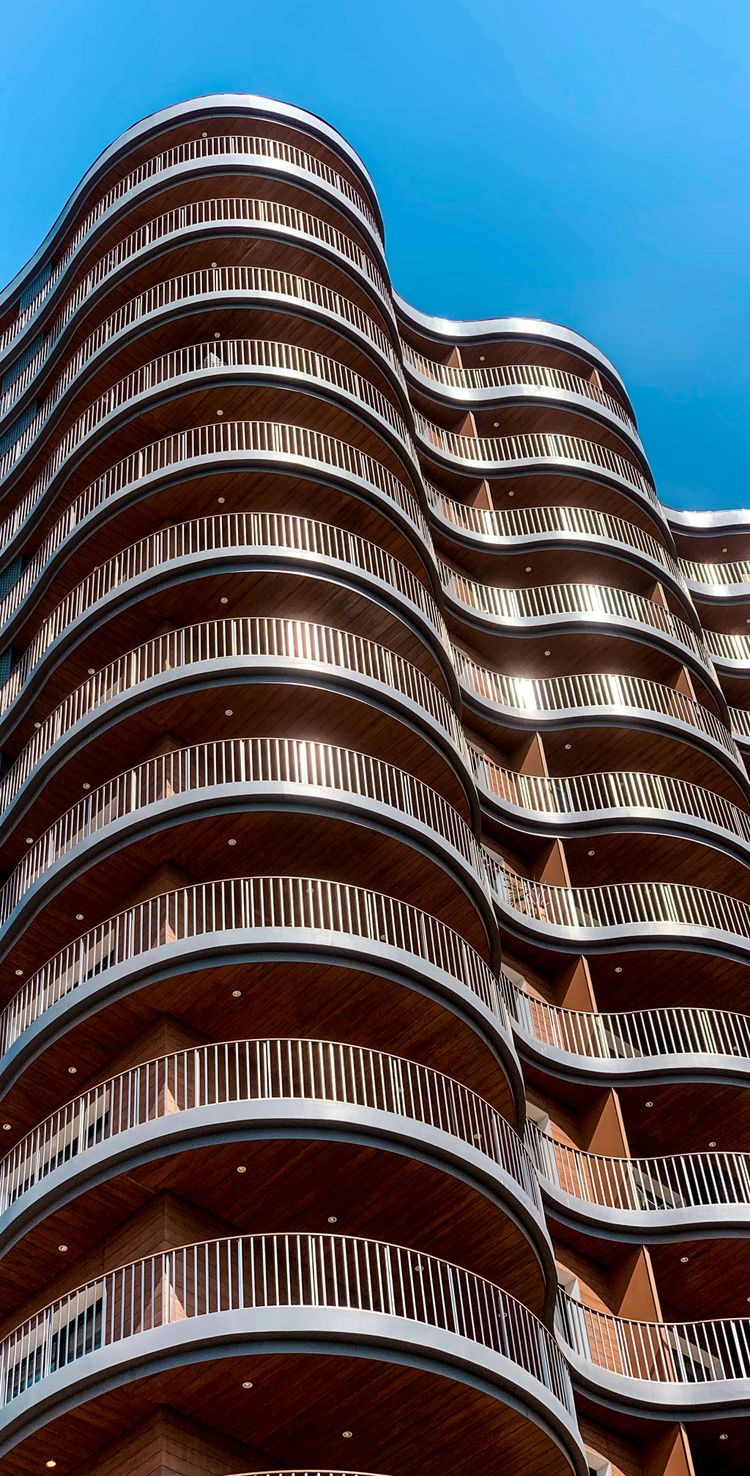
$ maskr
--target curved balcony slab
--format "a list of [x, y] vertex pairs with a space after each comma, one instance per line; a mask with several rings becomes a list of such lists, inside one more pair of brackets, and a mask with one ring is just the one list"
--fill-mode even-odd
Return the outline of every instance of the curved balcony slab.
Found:
[[750, 957], [750, 904], [732, 896], [696, 886], [665, 882], [627, 883], [589, 887], [554, 886], [518, 875], [496, 854], [486, 852], [497, 905], [504, 920], [553, 947], [584, 947], [603, 952], [617, 946], [682, 949], [740, 958], [747, 962]]
[[314, 155], [281, 140], [237, 134], [190, 139], [148, 159], [132, 171], [123, 174], [84, 217], [57, 260], [49, 276], [15, 320], [0, 335], [0, 356], [14, 350], [31, 325], [38, 324], [43, 307], [54, 298], [73, 264], [89, 248], [93, 239], [111, 226], [114, 221], [160, 189], [203, 176], [231, 172], [270, 177], [301, 187], [331, 203], [365, 235], [379, 264], [385, 268], [381, 227], [358, 191], [346, 179]]
[[580, 1150], [558, 1141], [529, 1120], [526, 1126], [526, 1141], [538, 1171], [545, 1201], [552, 1217], [605, 1238], [630, 1240], [637, 1243], [750, 1235], [750, 1154], [718, 1152], [687, 1154], [654, 1158], [610, 1157]]
[[546, 1283], [550, 1316], [554, 1307], [554, 1264], [534, 1162], [523, 1141], [494, 1107], [454, 1079], [405, 1058], [324, 1040], [272, 1039], [220, 1042], [158, 1057], [108, 1080], [65, 1105], [21, 1140], [0, 1163], [0, 1231], [3, 1255], [44, 1218], [90, 1188], [148, 1162], [209, 1144], [284, 1136], [345, 1141], [407, 1155], [453, 1175], [481, 1193], [517, 1225], [533, 1249]]
[[397, 716], [401, 722], [422, 733], [447, 756], [462, 779], [470, 803], [475, 793], [468, 749], [457, 714], [443, 693], [420, 669], [380, 644], [336, 628], [305, 621], [272, 617], [246, 617], [212, 621], [171, 631], [128, 652], [100, 670], [74, 690], [43, 721], [0, 782], [0, 809], [12, 820], [29, 801], [29, 787], [43, 771], [48, 775], [75, 751], [128, 713], [177, 694], [205, 686], [254, 682], [289, 682], [349, 694]]
[[682, 558], [679, 562], [681, 572], [687, 586], [700, 600], [718, 604], [735, 602], [744, 603], [750, 599], [750, 561], [717, 562], [713, 563], [692, 561]]
[[[249, 1236], [182, 1247], [109, 1273], [53, 1304], [9, 1335], [2, 1346], [3, 1366], [14, 1371], [0, 1413], [0, 1455], [80, 1399], [96, 1398], [97, 1388], [116, 1386], [143, 1373], [245, 1352], [317, 1350], [331, 1354], [373, 1356], [427, 1369], [505, 1398], [548, 1432], [579, 1476], [586, 1470], [565, 1361], [556, 1340], [540, 1321], [499, 1287], [456, 1266], [401, 1247], [361, 1239], [315, 1235]], [[54, 1323], [82, 1334], [83, 1353], [31, 1380], [36, 1347]], [[100, 1332], [87, 1339], [82, 1329], [101, 1300]], [[149, 1314], [140, 1319], [141, 1291]], [[178, 1320], [171, 1313], [176, 1303], [182, 1311]]]
[[601, 633], [610, 638], [618, 635], [651, 645], [696, 668], [704, 679], [708, 677], [722, 705], [725, 700], [719, 686], [708, 647], [700, 635], [662, 604], [613, 586], [584, 583], [551, 584], [538, 586], [506, 587], [477, 583], [438, 559], [438, 566], [442, 588], [454, 611], [476, 624], [500, 630], [504, 636], [523, 636], [545, 633], [555, 636], [583, 628]]
[[442, 614], [429, 589], [405, 565], [376, 545], [334, 525], [292, 515], [268, 513], [219, 514], [170, 527], [135, 544], [96, 568], [51, 611], [0, 688], [0, 726], [8, 726], [12, 709], [25, 708], [48, 674], [85, 635], [120, 612], [147, 598], [155, 590], [221, 572], [274, 569], [351, 588], [370, 601], [386, 608], [420, 637], [449, 679], [452, 672], [450, 645]]
[[750, 1017], [739, 1013], [699, 1007], [670, 1007], [616, 1013], [570, 1010], [547, 1002], [502, 972], [503, 993], [521, 1054], [551, 1073], [575, 1080], [585, 1078], [606, 1085], [646, 1085], [677, 1080], [746, 1084], [750, 1079]]
[[510, 677], [480, 665], [454, 644], [453, 659], [463, 695], [483, 713], [496, 714], [501, 721], [518, 727], [563, 728], [573, 725], [622, 726], [625, 721], [630, 728], [657, 729], [684, 742], [695, 745], [719, 760], [746, 789], [748, 774], [733, 735], [716, 715], [693, 698], [661, 683], [622, 674], [597, 673], [541, 679]]
[[467, 823], [442, 796], [403, 770], [362, 753], [300, 739], [240, 738], [206, 743], [172, 751], [125, 772], [85, 796], [34, 842], [0, 890], [0, 946], [4, 950], [55, 893], [98, 861], [137, 840], [202, 817], [286, 810], [344, 820], [406, 841], [445, 869], [471, 898], [484, 926], [490, 948], [496, 949], [496, 929], [483, 853]]
[[750, 1411], [750, 1319], [687, 1323], [632, 1321], [587, 1307], [560, 1289], [556, 1325], [575, 1384], [589, 1392], [595, 1401], [612, 1407], [636, 1405], [642, 1414], [669, 1418], [698, 1419], [722, 1411], [746, 1414]]
[[672, 776], [628, 770], [612, 772], [593, 771], [585, 774], [554, 777], [520, 773], [497, 764], [470, 744], [476, 782], [485, 801], [503, 817], [519, 827], [554, 836], [623, 831], [663, 830], [669, 833], [687, 833], [706, 844], [723, 850], [747, 864], [750, 859], [750, 814], [718, 794], [703, 787]]
[[387, 895], [342, 883], [300, 877], [232, 878], [178, 889], [137, 904], [82, 935], [30, 977], [0, 1014], [0, 1090], [6, 1091], [47, 1044], [106, 1003], [167, 977], [211, 964], [271, 959], [340, 961], [363, 971], [385, 976], [443, 1003], [471, 1024], [497, 1057], [506, 1076], [522, 1123], [525, 1099], [508, 1013], [495, 972], [465, 940], [435, 917]]

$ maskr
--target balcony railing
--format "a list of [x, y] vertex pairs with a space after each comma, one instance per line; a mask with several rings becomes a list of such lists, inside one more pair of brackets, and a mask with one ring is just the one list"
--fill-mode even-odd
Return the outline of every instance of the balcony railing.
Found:
[[721, 934], [750, 943], [750, 904], [732, 896], [696, 886], [665, 882], [629, 883], [591, 887], [555, 886], [524, 877], [515, 872], [497, 854], [486, 852], [496, 895], [512, 911], [552, 929], [617, 931], [623, 928], [640, 929], [661, 926], [673, 933], [690, 926], [702, 933]]
[[743, 763], [731, 733], [713, 713], [690, 697], [664, 684], [647, 679], [620, 674], [598, 673], [542, 679], [511, 677], [481, 666], [455, 645], [453, 649], [454, 664], [462, 683], [480, 699], [530, 720], [552, 714], [607, 713], [613, 723], [620, 723], [627, 715], [647, 713], [659, 719], [673, 720], [708, 738], [742, 769]]
[[325, 563], [345, 565], [381, 583], [420, 612], [445, 648], [449, 643], [443, 617], [428, 587], [406, 566], [376, 544], [339, 527], [291, 514], [258, 512], [216, 515], [168, 527], [137, 542], [98, 566], [66, 595], [45, 619], [0, 690], [0, 712], [5, 712], [49, 649], [87, 610], [130, 582], [145, 577], [162, 565], [216, 551], [271, 551]]
[[370, 680], [407, 701], [411, 708], [423, 714], [449, 738], [455, 751], [469, 759], [461, 722], [442, 692], [421, 670], [386, 647], [352, 633], [311, 622], [279, 618], [247, 617], [205, 622], [166, 633], [121, 656], [82, 683], [44, 719], [0, 783], [0, 811], [6, 809], [48, 750], [82, 721], [122, 694], [133, 693], [165, 675], [198, 665], [215, 676], [222, 662], [245, 659], [277, 664], [281, 671], [288, 664], [306, 673], [330, 670], [346, 678]]
[[442, 588], [459, 604], [492, 620], [515, 627], [521, 622], [572, 617], [584, 622], [621, 623], [626, 626], [642, 626], [657, 632], [692, 653], [713, 676], [713, 664], [705, 642], [689, 625], [661, 604], [620, 588], [584, 583], [554, 584], [509, 588], [478, 583], [438, 560]]
[[724, 591], [734, 587], [739, 588], [746, 587], [750, 593], [750, 561], [708, 562], [693, 561], [681, 558], [679, 562], [683, 577], [688, 584], [701, 590]]
[[603, 1371], [650, 1384], [695, 1386], [750, 1379], [750, 1319], [731, 1319], [688, 1323], [636, 1321], [618, 1317], [584, 1305], [561, 1289], [558, 1294], [557, 1325], [562, 1339], [583, 1359]]
[[[197, 228], [245, 225], [254, 228], [268, 226], [285, 234], [320, 245], [355, 269], [375, 291], [392, 320], [394, 313], [390, 288], [370, 257], [354, 240], [327, 222], [305, 211], [270, 200], [244, 197], [217, 197], [177, 207], [150, 220], [125, 237], [102, 257], [71, 293], [33, 360], [36, 370], [48, 355], [68, 323], [73, 320], [89, 297], [110, 278], [148, 248]], [[39, 295], [38, 306], [42, 305], [51, 290], [47, 282]], [[28, 316], [13, 326], [12, 338], [28, 320]], [[9, 340], [8, 331], [0, 339], [0, 353]]]
[[679, 1066], [679, 1057], [705, 1057], [705, 1067], [720, 1057], [734, 1059], [750, 1068], [750, 1016], [735, 1012], [699, 1007], [678, 1007], [605, 1013], [567, 1009], [548, 1002], [515, 983], [503, 972], [501, 979], [505, 1000], [510, 1016], [523, 1034], [552, 1051], [581, 1058], [582, 1068], [589, 1062], [631, 1064], [637, 1072], [639, 1062]]
[[[271, 372], [292, 380], [323, 385], [366, 408], [391, 430], [408, 452], [416, 458], [406, 424], [389, 399], [362, 376], [336, 359], [281, 340], [247, 339], [215, 339], [182, 347], [148, 361], [114, 384], [87, 407], [61, 439], [36, 481], [37, 501], [69, 457], [116, 411], [121, 411], [163, 386], [185, 379], [191, 386], [200, 378], [239, 374], [262, 376]], [[40, 408], [0, 458], [0, 481], [17, 465], [49, 419], [63, 392], [59, 380]]]
[[539, 1210], [541, 1206], [536, 1170], [527, 1147], [496, 1109], [457, 1080], [408, 1059], [347, 1044], [305, 1039], [260, 1039], [223, 1042], [184, 1050], [151, 1060], [107, 1080], [63, 1106], [22, 1139], [0, 1163], [0, 1214], [60, 1167], [89, 1150], [114, 1141], [123, 1134], [167, 1120], [174, 1127], [174, 1114], [241, 1102], [302, 1102], [362, 1108], [408, 1119], [412, 1124], [436, 1129], [487, 1156]]
[[498, 1286], [462, 1268], [417, 1251], [376, 1241], [317, 1234], [281, 1234], [234, 1237], [168, 1250], [107, 1273], [52, 1303], [9, 1334], [0, 1346], [0, 1398], [5, 1407], [28, 1388], [97, 1349], [113, 1349], [154, 1329], [177, 1324], [189, 1338], [188, 1320], [204, 1319], [202, 1337], [210, 1336], [205, 1320], [228, 1312], [249, 1314], [248, 1329], [259, 1314], [279, 1308], [295, 1308], [303, 1326], [305, 1309], [358, 1312], [363, 1330], [383, 1339], [393, 1318], [466, 1340], [519, 1366], [572, 1416], [574, 1405], [564, 1357], [553, 1336], [529, 1310]]
[[726, 662], [743, 666], [750, 666], [750, 637], [742, 634], [733, 634], [715, 631], [707, 628], [705, 632], [706, 644], [714, 660], [719, 663]]
[[628, 818], [645, 815], [695, 821], [750, 845], [750, 814], [718, 794], [696, 784], [666, 775], [633, 771], [595, 772], [580, 775], [553, 777], [519, 773], [498, 764], [478, 749], [470, 745], [475, 778], [485, 791], [499, 800], [536, 817], [562, 820], [595, 815], [608, 815], [614, 818], [619, 812]]
[[592, 381], [558, 368], [535, 364], [521, 363], [482, 367], [451, 366], [437, 362], [420, 354], [404, 342], [402, 350], [405, 363], [423, 378], [458, 392], [472, 391], [513, 390], [529, 388], [575, 395], [607, 409], [628, 428], [633, 435], [637, 436], [636, 426], [620, 401]]
[[176, 950], [182, 942], [241, 931], [248, 946], [254, 933], [273, 933], [281, 944], [285, 931], [303, 935], [312, 949], [353, 938], [377, 947], [383, 944], [422, 969], [425, 964], [440, 971], [475, 998], [510, 1037], [510, 1023], [496, 976], [478, 953], [458, 934], [434, 916], [390, 896], [342, 883], [302, 877], [238, 877], [182, 888], [153, 897], [122, 912], [81, 936], [42, 966], [20, 989], [0, 1015], [0, 1048], [3, 1055], [15, 1041], [60, 1000], [118, 965], [137, 965], [138, 960], [153, 950]]
[[473, 467], [523, 467], [529, 463], [547, 462], [556, 467], [566, 467], [579, 473], [584, 467], [614, 478], [634, 489], [652, 505], [663, 519], [663, 510], [653, 485], [633, 462], [609, 448], [579, 437], [561, 433], [529, 433], [492, 437], [476, 437], [448, 431], [429, 421], [415, 410], [415, 426], [422, 441], [455, 460]]
[[[245, 266], [218, 266], [182, 274], [159, 282], [125, 303], [103, 321], [68, 359], [45, 403], [49, 410], [58, 403], [80, 373], [106, 346], [135, 325], [184, 302], [202, 298], [208, 301], [222, 296], [264, 300], [280, 299], [298, 304], [347, 323], [364, 339], [375, 347], [402, 382], [402, 366], [390, 340], [373, 318], [348, 298], [311, 278], [269, 268]], [[69, 320], [64, 312], [50, 329], [44, 342], [12, 383], [0, 396], [0, 415], [5, 415], [25, 390], [62, 335]]]
[[706, 1209], [750, 1209], [750, 1154], [739, 1152], [696, 1153], [652, 1158], [611, 1157], [581, 1150], [556, 1140], [529, 1120], [526, 1129], [526, 1141], [540, 1174], [556, 1189], [590, 1206], [645, 1217], [684, 1211], [682, 1218], [692, 1223]]
[[668, 574], [681, 588], [685, 587], [678, 562], [656, 538], [626, 520], [593, 508], [561, 505], [492, 509], [464, 504], [453, 500], [427, 480], [426, 487], [429, 506], [436, 516], [478, 540], [515, 546], [525, 540], [554, 538], [562, 542], [582, 538], [597, 546], [598, 552], [608, 552], [606, 545], [634, 551]]
[[92, 791], [55, 821], [32, 845], [0, 889], [0, 925], [4, 924], [31, 887], [61, 860], [105, 829], [155, 806], [167, 822], [170, 800], [207, 791], [232, 789], [249, 801], [251, 785], [301, 796], [341, 796], [370, 802], [381, 810], [389, 809], [425, 828], [455, 852], [483, 885], [487, 885], [483, 853], [467, 823], [443, 797], [406, 771], [364, 753], [300, 739], [266, 738], [237, 738], [199, 744], [165, 753], [126, 771]]
[[17, 317], [0, 335], [0, 353], [37, 314], [43, 303], [54, 289], [83, 242], [97, 223], [119, 200], [155, 178], [194, 160], [233, 156], [248, 162], [260, 161], [289, 166], [321, 181], [343, 195], [381, 244], [382, 235], [374, 215], [358, 190], [343, 176], [317, 157], [283, 141], [247, 135], [224, 135], [189, 140], [152, 157], [126, 174], [104, 193], [93, 208], [89, 210], [57, 260], [48, 279]]

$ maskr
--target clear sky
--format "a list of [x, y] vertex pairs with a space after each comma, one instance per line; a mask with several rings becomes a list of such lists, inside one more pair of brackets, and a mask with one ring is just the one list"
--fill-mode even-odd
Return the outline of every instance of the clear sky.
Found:
[[418, 308], [456, 318], [526, 313], [570, 324], [612, 356], [628, 384], [663, 501], [693, 507], [748, 504], [750, 353], [750, 188], [750, 3], [741, 0], [454, 0], [14, 0], [0, 0], [0, 283], [9, 279], [37, 246], [93, 157], [128, 125], [163, 105], [204, 92], [244, 89], [291, 101], [324, 115], [361, 152], [374, 178], [386, 221], [388, 258], [395, 286]]

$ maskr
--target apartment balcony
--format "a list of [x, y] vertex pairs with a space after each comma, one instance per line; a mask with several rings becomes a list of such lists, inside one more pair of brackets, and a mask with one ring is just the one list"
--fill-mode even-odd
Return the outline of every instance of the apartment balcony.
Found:
[[[261, 1389], [267, 1360], [273, 1369], [280, 1358], [288, 1381], [299, 1377], [298, 1355], [305, 1351], [305, 1372], [315, 1377], [314, 1355], [326, 1355], [327, 1377], [306, 1421], [309, 1442], [327, 1412], [351, 1407], [352, 1377], [356, 1378], [358, 1448], [392, 1461], [403, 1440], [399, 1469], [437, 1471], [453, 1443], [447, 1431], [458, 1414], [470, 1417], [475, 1450], [492, 1448], [496, 1459], [522, 1458], [527, 1471], [586, 1471], [565, 1360], [554, 1336], [529, 1310], [497, 1285], [454, 1264], [399, 1246], [356, 1237], [289, 1233], [235, 1237], [185, 1246], [145, 1258], [99, 1277], [56, 1300], [9, 1334], [0, 1347], [3, 1398], [0, 1416], [0, 1453], [11, 1476], [57, 1439], [84, 1455], [92, 1443], [91, 1418], [94, 1411], [99, 1441], [117, 1419], [106, 1390], [132, 1388], [131, 1414], [144, 1402], [144, 1384], [131, 1381], [150, 1373], [145, 1389], [152, 1405], [168, 1380], [172, 1408], [187, 1402], [191, 1371], [200, 1360], [202, 1386], [193, 1406], [196, 1414], [216, 1400], [219, 1379], [239, 1389], [244, 1369], [252, 1368]], [[398, 1408], [407, 1433], [387, 1433], [383, 1396], [399, 1372]], [[273, 1404], [275, 1419], [283, 1418], [284, 1396], [275, 1380], [265, 1398]], [[468, 1475], [476, 1456], [458, 1449], [452, 1467]], [[368, 1360], [367, 1379], [362, 1382], [362, 1358]]]

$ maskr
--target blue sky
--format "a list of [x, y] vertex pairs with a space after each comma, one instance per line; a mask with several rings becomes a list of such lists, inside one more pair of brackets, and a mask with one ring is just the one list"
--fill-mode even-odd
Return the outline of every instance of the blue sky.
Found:
[[360, 150], [374, 177], [386, 221], [389, 264], [395, 285], [418, 308], [455, 317], [528, 314], [567, 323], [593, 339], [614, 359], [628, 384], [663, 501], [691, 507], [748, 504], [750, 349], [748, 242], [750, 231], [750, 6], [739, 0], [706, 6], [696, 0], [462, 0], [222, 0], [37, 0], [28, 6], [5, 0], [0, 3], [0, 281], [7, 281], [34, 250], [82, 173], [101, 149], [133, 121], [167, 103], [214, 90], [249, 90], [293, 101], [325, 116]]

